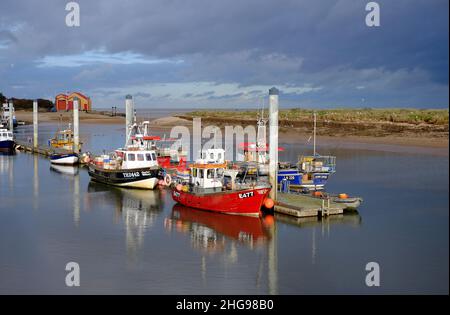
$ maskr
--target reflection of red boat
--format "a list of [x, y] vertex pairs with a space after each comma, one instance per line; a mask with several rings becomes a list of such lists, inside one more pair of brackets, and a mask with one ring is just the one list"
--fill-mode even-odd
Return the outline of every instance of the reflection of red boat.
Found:
[[209, 227], [219, 234], [247, 243], [263, 242], [269, 238], [269, 234], [264, 227], [262, 219], [253, 217], [239, 216], [225, 216], [219, 213], [207, 212], [197, 210], [177, 204], [173, 206], [171, 222], [176, 225], [178, 220], [184, 223], [197, 223]]

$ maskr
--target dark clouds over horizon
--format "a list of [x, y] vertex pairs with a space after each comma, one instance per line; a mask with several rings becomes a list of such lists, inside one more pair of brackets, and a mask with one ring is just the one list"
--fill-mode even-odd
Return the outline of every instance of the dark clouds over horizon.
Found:
[[81, 11], [81, 27], [70, 28], [65, 25], [67, 0], [23, 1], [1, 0], [0, 5], [0, 91], [9, 96], [34, 98], [43, 97], [52, 99], [59, 92], [79, 90], [91, 96], [96, 107], [122, 105], [125, 94], [132, 94], [140, 107], [228, 107], [259, 106], [269, 87], [276, 86], [282, 91], [280, 102], [284, 106], [307, 107], [406, 107], [437, 108], [448, 107], [449, 99], [448, 76], [448, 16], [449, 2], [445, 0], [401, 0], [377, 1], [381, 8], [381, 27], [371, 29], [365, 25], [365, 6], [369, 1], [354, 0], [290, 1], [286, 0], [268, 1], [189, 1], [163, 0], [159, 1], [79, 0]]

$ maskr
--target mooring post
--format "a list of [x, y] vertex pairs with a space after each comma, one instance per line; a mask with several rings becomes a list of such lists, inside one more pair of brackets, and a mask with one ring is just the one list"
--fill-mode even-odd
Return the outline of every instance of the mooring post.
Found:
[[13, 123], [13, 117], [14, 111], [13, 102], [11, 99], [9, 102], [9, 128], [12, 133], [14, 128]]
[[38, 102], [39, 101], [35, 100], [33, 102], [33, 147], [36, 152], [38, 148]]
[[133, 122], [134, 109], [132, 96], [130, 95], [126, 95], [125, 108], [126, 106], [126, 135], [128, 135], [129, 129]]
[[73, 133], [74, 137], [73, 146], [73, 151], [78, 154], [80, 149], [79, 142], [79, 100], [76, 96], [73, 101], [73, 117], [74, 123], [73, 121], [74, 128]]
[[277, 200], [277, 182], [278, 160], [278, 101], [279, 91], [273, 86], [269, 91], [269, 130], [270, 134], [269, 153], [269, 180], [272, 186], [270, 194], [270, 199]]

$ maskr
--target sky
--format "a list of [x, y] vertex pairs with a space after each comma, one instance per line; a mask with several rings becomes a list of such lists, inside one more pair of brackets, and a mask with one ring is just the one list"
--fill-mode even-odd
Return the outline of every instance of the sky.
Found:
[[0, 0], [0, 91], [8, 97], [53, 99], [57, 93], [79, 91], [91, 97], [94, 108], [124, 107], [125, 95], [132, 94], [137, 108], [256, 108], [267, 105], [268, 89], [275, 85], [280, 91], [280, 106], [285, 107], [315, 108], [362, 107], [385, 107], [447, 108], [449, 104], [449, 0], [396, 0], [376, 1], [380, 8], [380, 27], [366, 26], [366, 6], [369, 1], [355, 0], [146, 0], [78, 0], [80, 11], [80, 27], [66, 26], [66, 5], [70, 0]]

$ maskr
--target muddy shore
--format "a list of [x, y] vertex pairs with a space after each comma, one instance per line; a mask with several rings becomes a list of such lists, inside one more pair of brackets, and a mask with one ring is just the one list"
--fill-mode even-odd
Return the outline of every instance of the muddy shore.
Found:
[[[322, 143], [327, 143], [337, 145], [343, 145], [347, 143], [398, 146], [407, 146], [442, 149], [442, 151], [448, 150], [448, 125], [440, 126], [414, 125], [399, 123], [388, 123], [364, 124], [341, 122], [318, 122], [317, 127], [318, 140]], [[280, 141], [284, 143], [306, 142], [312, 134], [312, 122], [300, 122], [288, 125], [280, 120]], [[192, 126], [192, 117], [185, 115], [174, 115], [151, 120], [151, 128], [168, 131], [175, 126]], [[99, 112], [88, 113], [80, 112], [80, 124], [124, 124], [126, 119], [122, 116], [113, 116]], [[236, 120], [230, 121], [225, 119], [211, 118], [202, 118], [202, 126], [216, 125], [222, 129], [227, 125], [255, 125], [255, 120]], [[39, 122], [58, 122], [69, 123], [72, 119], [72, 114], [68, 112], [61, 113], [57, 112], [39, 112]], [[32, 124], [32, 111], [16, 111], [16, 118], [28, 124]]]

